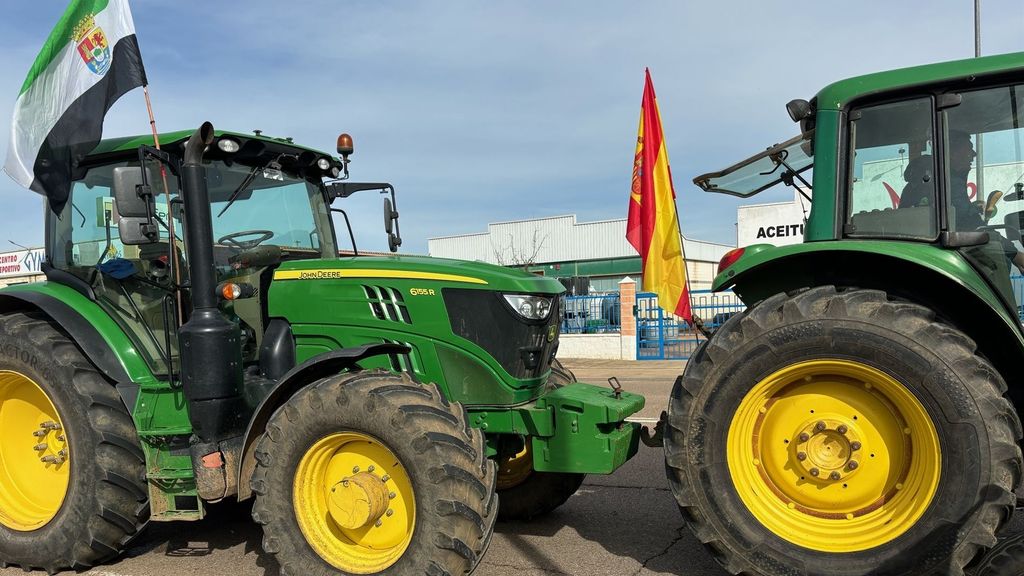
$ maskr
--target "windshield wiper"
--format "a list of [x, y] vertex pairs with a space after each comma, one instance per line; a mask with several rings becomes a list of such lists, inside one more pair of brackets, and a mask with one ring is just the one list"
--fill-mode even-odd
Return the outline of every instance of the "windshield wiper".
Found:
[[263, 169], [263, 166], [254, 166], [236, 189], [232, 193], [229, 197], [226, 205], [217, 215], [218, 218], [222, 216], [233, 204], [244, 189], [251, 185], [255, 178], [257, 173]]

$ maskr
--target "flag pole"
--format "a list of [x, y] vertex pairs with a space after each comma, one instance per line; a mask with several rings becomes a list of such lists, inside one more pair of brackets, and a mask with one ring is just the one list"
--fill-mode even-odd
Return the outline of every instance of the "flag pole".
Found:
[[[181, 282], [181, 274], [178, 264], [176, 240], [170, 194], [165, 166], [161, 163], [161, 174], [164, 191], [167, 201], [167, 220], [171, 260], [170, 265], [174, 274], [176, 300], [177, 318], [179, 325], [184, 324], [182, 297], [180, 288]], [[143, 85], [143, 92], [154, 142], [154, 146], [157, 150], [161, 149], [155, 118], [147, 85]]]
[[687, 295], [689, 302], [691, 313], [692, 327], [696, 339], [698, 331], [706, 337], [710, 336], [704, 327], [702, 318], [694, 312], [694, 306], [693, 293], [691, 289], [690, 275], [687, 269], [687, 260], [685, 254], [685, 238], [682, 234], [678, 208], [675, 197], [673, 197], [673, 203], [675, 210], [677, 229], [680, 239], [681, 257], [682, 255], [684, 276], [686, 284]]

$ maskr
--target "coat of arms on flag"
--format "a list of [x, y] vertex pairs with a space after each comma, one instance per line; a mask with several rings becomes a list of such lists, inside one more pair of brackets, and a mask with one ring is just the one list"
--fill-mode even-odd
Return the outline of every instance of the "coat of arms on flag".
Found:
[[110, 65], [110, 51], [107, 39], [102, 29], [96, 25], [94, 14], [88, 14], [73, 28], [73, 40], [76, 44], [78, 53], [91, 71], [98, 75], [104, 74]]

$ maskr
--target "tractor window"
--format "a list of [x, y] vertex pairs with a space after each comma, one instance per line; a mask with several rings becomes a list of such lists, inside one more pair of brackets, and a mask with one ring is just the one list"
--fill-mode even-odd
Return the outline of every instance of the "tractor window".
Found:
[[951, 230], [988, 233], [989, 241], [985, 244], [959, 250], [1008, 303], [1019, 310], [1022, 303], [1015, 300], [1014, 295], [1021, 293], [1024, 248], [1021, 244], [1021, 217], [1024, 212], [1024, 122], [1021, 116], [1024, 105], [1024, 84], [961, 92], [958, 104], [944, 110], [945, 127], [944, 146], [946, 160], [944, 179], [948, 193], [949, 226]]
[[[142, 246], [126, 246], [120, 240], [118, 232], [118, 216], [111, 189], [113, 168], [134, 165], [138, 162], [118, 162], [90, 168], [82, 179], [74, 182], [67, 202], [59, 216], [49, 212], [48, 245], [53, 267], [69, 272], [91, 285], [98, 297], [97, 303], [121, 326], [155, 374], [161, 376], [167, 372], [168, 358], [176, 356], [176, 339], [172, 338], [168, 348], [165, 329], [174, 329], [167, 313], [171, 307], [169, 278], [166, 265], [169, 252], [169, 236], [166, 228], [160, 227], [160, 241]], [[154, 187], [157, 215], [167, 222], [167, 198], [161, 179], [150, 184]], [[168, 173], [168, 186], [174, 193], [177, 189], [176, 179]], [[180, 222], [174, 221], [179, 247], [181, 234]], [[96, 267], [106, 264], [102, 271]]]
[[933, 118], [931, 97], [866, 107], [852, 112], [850, 128], [851, 167], [846, 232], [848, 236], [932, 240], [937, 237], [937, 212], [935, 166], [933, 155]]

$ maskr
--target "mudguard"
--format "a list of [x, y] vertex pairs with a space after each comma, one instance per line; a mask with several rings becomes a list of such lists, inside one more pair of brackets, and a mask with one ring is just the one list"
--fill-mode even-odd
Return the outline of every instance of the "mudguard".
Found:
[[337, 374], [347, 369], [358, 368], [358, 362], [367, 358], [382, 355], [407, 354], [412, 350], [407, 346], [399, 344], [380, 343], [330, 351], [313, 357], [292, 369], [284, 375], [259, 405], [251, 418], [245, 434], [242, 446], [242, 461], [239, 467], [238, 488], [238, 501], [251, 497], [250, 477], [255, 467], [254, 447], [257, 439], [262, 435], [271, 416], [279, 407], [300, 389], [325, 377]]
[[65, 285], [52, 282], [41, 282], [8, 287], [0, 291], [0, 313], [18, 310], [35, 309], [47, 315], [66, 332], [96, 367], [114, 383], [126, 384], [150, 381], [155, 378], [123, 330], [98, 305], [78, 291]]

